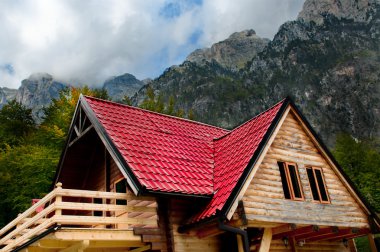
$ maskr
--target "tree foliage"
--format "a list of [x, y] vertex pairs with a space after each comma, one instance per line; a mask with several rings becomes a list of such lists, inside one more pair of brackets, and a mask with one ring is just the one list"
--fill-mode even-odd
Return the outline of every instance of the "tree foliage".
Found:
[[59, 98], [52, 101], [51, 105], [44, 110], [45, 116], [42, 123], [37, 126], [32, 117], [31, 110], [17, 102], [13, 101], [3, 107], [0, 111], [0, 140], [2, 143], [2, 149], [0, 149], [0, 195], [3, 196], [0, 202], [0, 227], [12, 220], [19, 213], [30, 207], [32, 198], [39, 198], [49, 191], [63, 145], [67, 135], [71, 121], [76, 105], [81, 93], [87, 95], [105, 99], [109, 98], [107, 92], [101, 89], [91, 89], [87, 86], [80, 88], [68, 88], [63, 90], [60, 94]]
[[335, 149], [333, 151], [334, 156], [347, 174], [359, 189], [361, 193], [377, 211], [380, 211], [380, 154], [378, 144], [373, 140], [357, 140], [346, 134], [340, 134], [337, 138]]
[[59, 151], [45, 146], [33, 145], [28, 144], [14, 147], [9, 147], [0, 152], [0, 195], [3, 196], [0, 202], [0, 226], [2, 226], [17, 216], [17, 214], [22, 212], [31, 206], [31, 199], [42, 197], [44, 193], [48, 192], [55, 170], [59, 157]]
[[19, 143], [32, 132], [35, 128], [35, 122], [32, 116], [32, 111], [14, 100], [8, 103], [1, 108], [0, 113], [0, 141], [3, 148], [5, 144], [11, 145], [15, 145]]
[[192, 120], [194, 120], [195, 115], [193, 111], [189, 109], [189, 114], [188, 112], [187, 116], [184, 110], [180, 108], [176, 108], [176, 101], [174, 96], [173, 95], [169, 96], [168, 103], [166, 104], [163, 99], [163, 98], [162, 94], [156, 95], [153, 89], [149, 86], [148, 85], [146, 93], [146, 97], [140, 106], [141, 108], [152, 111], [169, 115], [180, 117], [186, 117]]

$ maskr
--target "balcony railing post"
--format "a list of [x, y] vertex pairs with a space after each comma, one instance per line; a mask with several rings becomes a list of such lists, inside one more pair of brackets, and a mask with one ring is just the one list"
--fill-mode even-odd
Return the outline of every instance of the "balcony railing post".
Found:
[[[62, 202], [62, 197], [60, 193], [60, 192], [62, 189], [62, 183], [60, 182], [59, 181], [56, 185], [56, 191], [58, 194], [55, 199], [55, 204], [58, 205]], [[55, 216], [61, 216], [62, 214], [62, 209], [58, 208], [55, 211]], [[60, 224], [58, 223], [57, 223], [58, 225]]]

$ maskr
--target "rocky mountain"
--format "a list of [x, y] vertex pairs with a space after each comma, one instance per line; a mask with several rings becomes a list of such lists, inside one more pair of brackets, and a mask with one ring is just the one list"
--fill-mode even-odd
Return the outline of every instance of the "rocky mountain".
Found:
[[142, 86], [146, 84], [142, 81], [136, 79], [136, 77], [131, 74], [126, 73], [126, 74], [110, 78], [104, 82], [103, 87], [107, 91], [109, 96], [115, 101], [119, 101], [123, 99], [124, 97], [125, 96], [132, 97]]
[[[52, 75], [45, 73], [34, 73], [28, 78], [22, 81], [21, 85], [18, 90], [6, 88], [0, 88], [0, 108], [9, 101], [15, 99], [27, 107], [32, 109], [33, 116], [36, 121], [40, 122], [44, 114], [43, 112], [43, 108], [49, 106], [52, 100], [59, 97], [59, 94], [61, 90], [69, 86], [69, 85], [55, 79]], [[122, 100], [124, 96], [132, 97], [141, 87], [151, 82], [153, 80], [149, 79], [140, 81], [130, 74], [126, 73], [126, 74], [110, 78], [104, 82], [103, 87], [108, 93], [112, 100], [117, 101]]]
[[0, 108], [7, 103], [12, 100], [15, 99], [17, 91], [16, 89], [12, 89], [5, 87], [1, 88], [0, 89]]
[[269, 43], [269, 39], [264, 39], [259, 37], [254, 30], [245, 30], [245, 31], [233, 33], [230, 37], [223, 41], [217, 43], [213, 45], [209, 48], [198, 49], [191, 53], [186, 59], [188, 61], [193, 62], [198, 64], [202, 64], [202, 62], [211, 62], [214, 60], [222, 66], [229, 69], [236, 70], [243, 68], [248, 61], [249, 61], [265, 48], [265, 46]]
[[[235, 71], [221, 62], [210, 60], [208, 54], [195, 53], [179, 66], [170, 67], [159, 77], [149, 84], [154, 90], [166, 99], [173, 94], [177, 98], [177, 106], [187, 110], [192, 109], [195, 113], [196, 119], [219, 126], [231, 128], [254, 115], [288, 95], [292, 97], [327, 144], [333, 146], [336, 134], [340, 132], [346, 132], [358, 138], [380, 137], [380, 2], [372, 0], [307, 0], [297, 20], [283, 24], [274, 38], [261, 51], [256, 53], [240, 71]], [[133, 99], [136, 105], [144, 99], [146, 87], [143, 87]], [[238, 61], [226, 53], [223, 55], [237, 65]], [[198, 55], [200, 59], [194, 60], [194, 55]]]
[[53, 78], [50, 74], [44, 73], [35, 73], [28, 78], [22, 81], [21, 85], [17, 92], [16, 97], [16, 101], [21, 103], [27, 107], [32, 109], [33, 117], [39, 122], [44, 114], [42, 109], [50, 104], [52, 99], [59, 97], [59, 92], [63, 89], [68, 86], [68, 85], [58, 81]]

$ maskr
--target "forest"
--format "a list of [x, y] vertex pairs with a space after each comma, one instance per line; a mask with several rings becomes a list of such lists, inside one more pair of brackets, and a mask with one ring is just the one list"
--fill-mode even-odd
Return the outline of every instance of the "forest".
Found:
[[[85, 86], [81, 88], [68, 88], [62, 91], [59, 98], [53, 100], [50, 106], [44, 109], [44, 117], [42, 123], [37, 124], [32, 117], [32, 111], [16, 101], [12, 101], [0, 108], [0, 228], [31, 206], [31, 199], [43, 197], [50, 190], [58, 161], [66, 139], [72, 117], [80, 94], [88, 95], [104, 99], [110, 99], [105, 90], [91, 89]], [[365, 198], [378, 213], [380, 210], [380, 144], [379, 139], [356, 139], [343, 132], [336, 139], [335, 147], [332, 152], [338, 162]], [[187, 115], [180, 109], [176, 109], [174, 97], [170, 97], [168, 103], [164, 103], [150, 88], [141, 106], [143, 108], [172, 115], [194, 119], [191, 109]], [[121, 102], [127, 104], [131, 102], [126, 96]]]

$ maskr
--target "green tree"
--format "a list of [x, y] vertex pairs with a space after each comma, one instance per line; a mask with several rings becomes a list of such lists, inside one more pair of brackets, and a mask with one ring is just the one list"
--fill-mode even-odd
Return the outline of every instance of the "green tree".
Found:
[[125, 95], [121, 101], [119, 101], [123, 104], [125, 104], [131, 106], [132, 105], [132, 101], [130, 97], [126, 95]]
[[49, 190], [59, 157], [59, 151], [45, 146], [27, 145], [21, 145], [23, 146], [9, 147], [0, 152], [0, 194], [2, 198], [0, 202], [0, 226], [2, 226], [10, 221], [17, 216], [17, 214], [22, 212], [31, 206], [31, 199], [43, 197]]
[[377, 211], [380, 211], [380, 154], [376, 142], [373, 140], [362, 140], [360, 141], [353, 138], [347, 134], [340, 134], [337, 138], [335, 149], [333, 151], [334, 156], [347, 174], [355, 184], [363, 195]]
[[59, 98], [53, 99], [51, 105], [44, 110], [45, 114], [44, 120], [40, 126], [39, 133], [37, 139], [38, 143], [52, 146], [56, 148], [61, 149], [66, 139], [70, 124], [78, 101], [81, 94], [91, 96], [98, 98], [109, 98], [106, 90], [102, 89], [91, 89], [87, 86], [79, 88], [70, 87], [72, 88], [67, 88], [61, 91]]
[[20, 103], [14, 100], [7, 103], [9, 104], [4, 105], [0, 111], [0, 140], [3, 146], [6, 144], [14, 145], [19, 143], [32, 132], [35, 130], [36, 125], [34, 120], [32, 116], [32, 111]]

